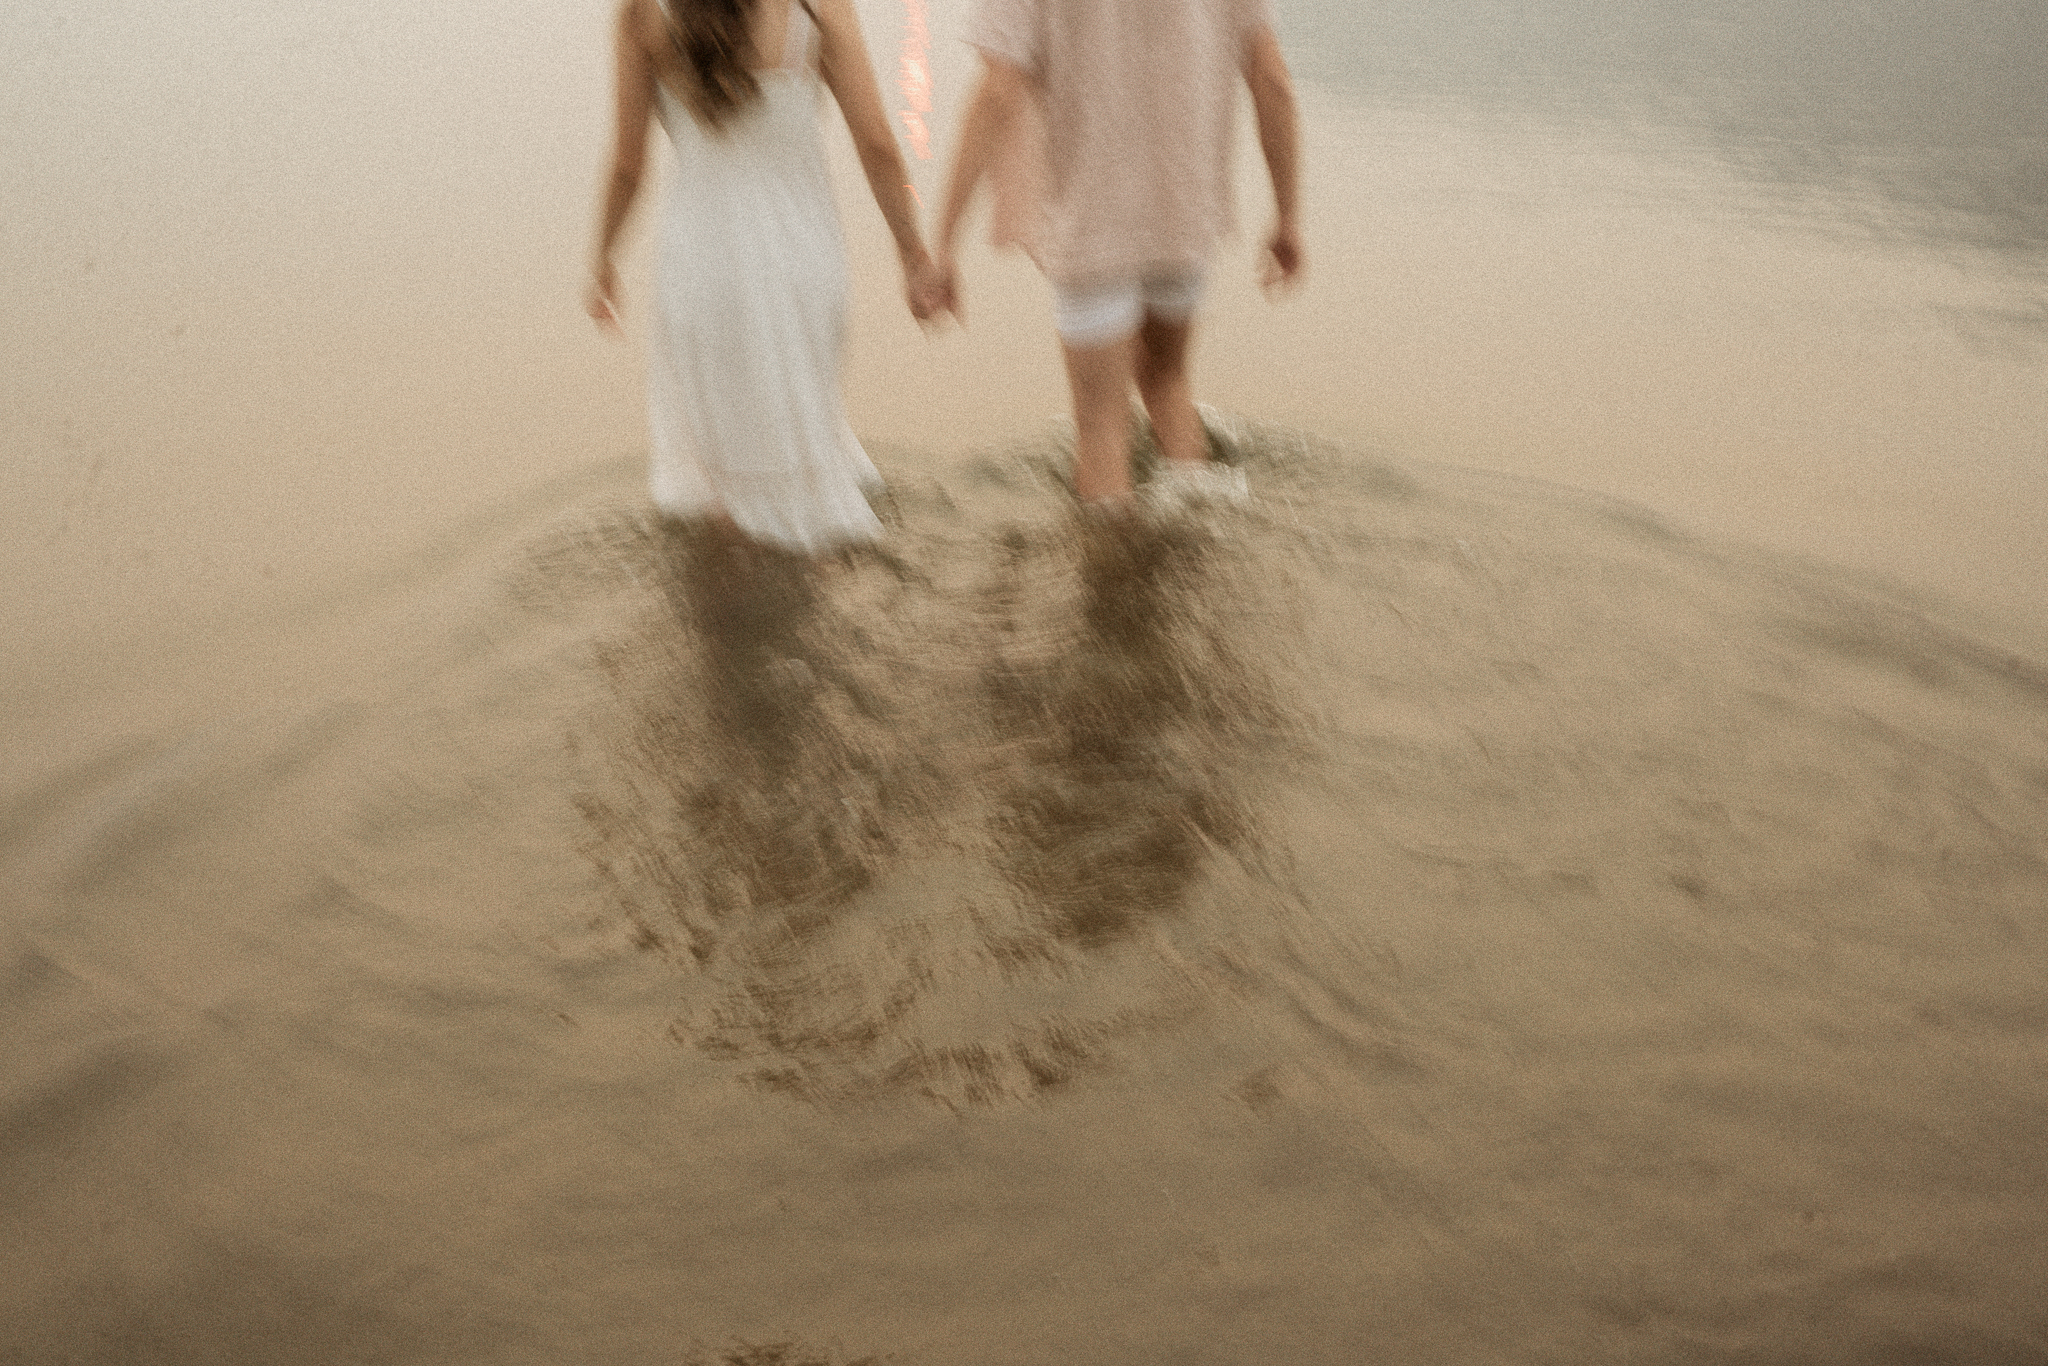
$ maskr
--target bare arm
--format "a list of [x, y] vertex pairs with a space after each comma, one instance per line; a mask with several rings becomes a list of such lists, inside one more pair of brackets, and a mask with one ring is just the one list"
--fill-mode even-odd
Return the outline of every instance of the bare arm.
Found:
[[936, 238], [940, 272], [958, 314], [954, 259], [960, 227], [982, 179], [988, 174], [1006, 134], [1029, 97], [1029, 76], [1021, 67], [983, 53], [983, 72], [971, 97], [948, 177]]
[[613, 259], [617, 240], [637, 196], [646, 162], [649, 127], [655, 102], [655, 67], [643, 38], [640, 0], [624, 0], [619, 11], [615, 36], [616, 85], [613, 151], [603, 196], [586, 310], [602, 327], [618, 327], [617, 277]]
[[821, 76], [841, 110], [872, 193], [894, 239], [905, 274], [906, 290], [913, 313], [922, 320], [939, 308], [933, 294], [933, 266], [918, 223], [906, 165], [884, 109], [868, 50], [851, 0], [813, 0], [822, 36]]
[[1304, 264], [1298, 216], [1298, 119], [1290, 75], [1271, 27], [1261, 25], [1247, 41], [1241, 71], [1250, 89], [1261, 150], [1270, 175], [1278, 218], [1268, 245], [1269, 258], [1263, 283], [1269, 286], [1290, 282], [1299, 276]]

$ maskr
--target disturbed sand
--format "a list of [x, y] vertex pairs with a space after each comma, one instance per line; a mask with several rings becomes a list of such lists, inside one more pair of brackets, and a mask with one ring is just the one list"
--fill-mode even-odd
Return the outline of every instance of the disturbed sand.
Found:
[[1931, 623], [1849, 576], [1674, 532], [1642, 509], [1553, 488], [1378, 458], [1280, 428], [1222, 424], [1261, 495], [1252, 509], [1185, 512], [1105, 534], [1064, 510], [1057, 433], [935, 474], [898, 471], [890, 548], [814, 571], [646, 521], [623, 468], [615, 487], [491, 537], [407, 588], [404, 640], [373, 681], [106, 763], [37, 792], [5, 831], [9, 885], [37, 911], [9, 943], [5, 1359], [140, 1362], [887, 1360], [906, 1362], [2044, 1361], [2048, 1178], [2037, 1141], [2048, 1110], [2048, 672]]
[[[2048, 616], [2048, 460], [2048, 270], [2024, 41], [2033, 9], [1987, 6], [1953, 45], [1859, 2], [1731, 28], [1644, 93], [1645, 55], [1542, 47], [1543, 5], [1375, 3], [1282, 0], [1308, 100], [1312, 277], [1295, 300], [1258, 299], [1244, 241], [1215, 275], [1199, 382], [1257, 499], [1105, 533], [1072, 517], [1042, 287], [1019, 261], [969, 261], [970, 329], [926, 340], [902, 315], [881, 235], [839, 155], [854, 274], [849, 406], [892, 482], [888, 546], [812, 572], [647, 520], [637, 373], [574, 308], [603, 119], [604, 6], [513, 1], [486, 33], [467, 12], [395, 5], [109, 4], [1, 15], [0, 150], [0, 274], [0, 412], [16, 457], [0, 463], [0, 650], [0, 1363], [1268, 1363], [2048, 1363]], [[938, 148], [966, 74], [958, 3], [862, 7], [885, 76], [927, 13]], [[1899, 107], [1815, 121], [1862, 60]], [[1675, 7], [1710, 28], [1737, 3]], [[1439, 15], [1480, 16], [1457, 49]]]

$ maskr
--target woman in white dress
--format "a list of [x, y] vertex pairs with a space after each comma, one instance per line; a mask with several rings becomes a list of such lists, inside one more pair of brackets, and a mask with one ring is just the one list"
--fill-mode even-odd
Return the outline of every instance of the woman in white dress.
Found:
[[602, 327], [618, 327], [617, 241], [640, 186], [651, 120], [662, 122], [674, 153], [658, 234], [648, 382], [652, 445], [650, 488], [656, 507], [672, 518], [712, 517], [757, 541], [808, 554], [877, 538], [882, 528], [863, 493], [880, 479], [846, 423], [838, 381], [847, 285], [842, 241], [819, 138], [819, 88], [830, 90], [849, 128], [871, 189], [898, 247], [911, 311], [923, 321], [943, 306], [943, 287], [919, 232], [904, 161], [891, 131], [851, 0], [623, 0], [617, 27], [617, 124], [609, 180], [604, 196], [587, 309]]

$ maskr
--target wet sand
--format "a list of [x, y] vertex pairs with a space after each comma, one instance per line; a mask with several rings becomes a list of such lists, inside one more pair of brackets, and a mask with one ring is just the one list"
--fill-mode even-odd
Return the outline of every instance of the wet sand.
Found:
[[[0, 1362], [953, 1363], [2047, 1363], [2048, 665], [2043, 269], [2027, 203], [1976, 218], [1850, 177], [1786, 177], [1796, 146], [1488, 105], [1310, 85], [1310, 289], [1274, 307], [1252, 289], [1248, 242], [1217, 271], [1200, 384], [1257, 500], [1104, 533], [1073, 519], [1042, 288], [1021, 261], [973, 258], [970, 330], [927, 341], [908, 320], [840, 149], [855, 278], [848, 400], [893, 486], [888, 546], [813, 572], [646, 518], [637, 373], [574, 309], [602, 109], [603, 9], [518, 8], [484, 42], [453, 12], [126, 9], [0, 20], [32, 79], [0, 91], [0, 202], [43, 206], [5, 229], [4, 418], [24, 457], [0, 467], [6, 670], [0, 748]], [[934, 82], [957, 95], [966, 67], [935, 2]], [[886, 71], [894, 7], [866, 9]]]
[[2048, 1358], [2039, 1298], [2046, 1197], [2042, 908], [2048, 897], [2048, 673], [1926, 622], [1849, 576], [1674, 532], [1638, 507], [1443, 467], [1392, 464], [1285, 429], [1237, 424], [1231, 437], [1262, 495], [1252, 510], [1187, 514], [1106, 537], [1066, 513], [1055, 437], [898, 482], [891, 548], [814, 574], [645, 521], [630, 480], [495, 535], [406, 588], [406, 641], [373, 681], [72, 775], [15, 812], [8, 882], [39, 913], [10, 932], [5, 1350], [20, 1361], [667, 1361], [773, 1342], [905, 1362], [2032, 1361]]

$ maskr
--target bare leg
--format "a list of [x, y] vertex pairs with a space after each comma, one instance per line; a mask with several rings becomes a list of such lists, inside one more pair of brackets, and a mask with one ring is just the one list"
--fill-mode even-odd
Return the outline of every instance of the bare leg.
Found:
[[1207, 439], [1193, 400], [1187, 362], [1193, 328], [1192, 318], [1173, 322], [1148, 313], [1140, 329], [1135, 350], [1136, 380], [1161, 455], [1167, 460], [1199, 465], [1207, 460]]
[[1129, 454], [1129, 393], [1133, 378], [1133, 343], [1128, 339], [1100, 346], [1083, 348], [1061, 343], [1072, 395], [1076, 428], [1076, 493], [1083, 502], [1121, 500], [1131, 493]]

